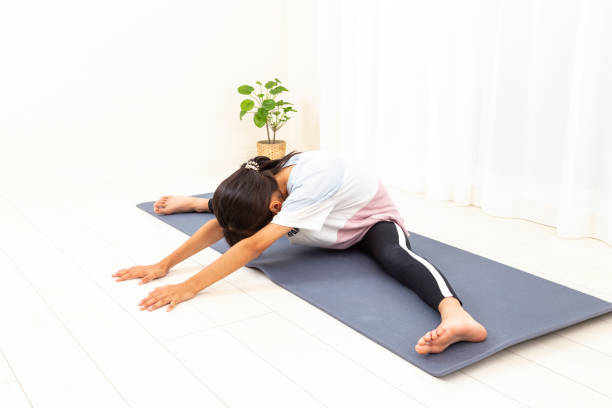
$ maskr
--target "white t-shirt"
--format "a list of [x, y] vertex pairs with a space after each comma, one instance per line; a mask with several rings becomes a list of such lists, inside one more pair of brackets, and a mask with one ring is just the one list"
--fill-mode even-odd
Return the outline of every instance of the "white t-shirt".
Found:
[[290, 158], [284, 167], [295, 165], [291, 171], [287, 186], [288, 195], [279, 212], [272, 219], [272, 223], [294, 228], [288, 233], [288, 239], [292, 244], [296, 244], [341, 249], [347, 248], [361, 240], [370, 227], [380, 221], [394, 221], [409, 235], [404, 225], [404, 221], [378, 177], [367, 167], [331, 152], [315, 150], [300, 153]]

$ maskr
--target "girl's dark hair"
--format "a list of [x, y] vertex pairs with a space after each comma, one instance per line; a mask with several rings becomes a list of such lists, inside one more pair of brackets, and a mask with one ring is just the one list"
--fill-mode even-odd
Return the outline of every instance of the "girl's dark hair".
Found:
[[293, 151], [280, 159], [272, 160], [265, 156], [257, 156], [249, 160], [257, 163], [259, 170], [255, 170], [251, 168], [245, 168], [247, 162], [243, 163], [240, 168], [219, 184], [212, 197], [212, 207], [215, 215], [224, 232], [225, 239], [231, 247], [241, 240], [252, 235], [265, 226], [272, 220], [274, 213], [270, 211], [269, 206], [272, 194], [278, 190], [278, 185], [274, 177], [288, 160], [295, 155], [302, 152]]

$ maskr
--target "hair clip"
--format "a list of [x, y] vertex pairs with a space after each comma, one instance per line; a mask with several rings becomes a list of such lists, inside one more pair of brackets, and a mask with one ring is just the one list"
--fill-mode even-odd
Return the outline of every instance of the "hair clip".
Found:
[[259, 166], [256, 162], [252, 160], [248, 160], [246, 164], [245, 163], [245, 168], [248, 169], [252, 169], [258, 171], [259, 171]]

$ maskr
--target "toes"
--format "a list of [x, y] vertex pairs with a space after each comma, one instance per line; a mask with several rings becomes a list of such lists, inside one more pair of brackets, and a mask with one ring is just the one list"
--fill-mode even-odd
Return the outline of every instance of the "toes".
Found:
[[443, 352], [445, 348], [443, 346], [437, 345], [427, 344], [423, 345], [417, 344], [415, 347], [415, 351], [420, 354], [435, 354]]
[[419, 354], [427, 354], [430, 352], [431, 346], [427, 345], [421, 345], [417, 344], [415, 347], [415, 351]]
[[434, 341], [438, 338], [438, 334], [437, 334], [436, 330], [434, 330], [430, 332], [431, 334], [432, 341]]
[[159, 205], [164, 204], [166, 203], [169, 197], [170, 196], [161, 196], [155, 203], [155, 205]]
[[422, 337], [426, 340], [424, 341], [431, 341], [431, 332], [427, 332], [425, 336]]

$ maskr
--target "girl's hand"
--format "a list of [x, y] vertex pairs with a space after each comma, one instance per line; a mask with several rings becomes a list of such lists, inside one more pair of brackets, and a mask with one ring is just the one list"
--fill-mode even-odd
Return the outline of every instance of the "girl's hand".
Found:
[[142, 278], [139, 284], [146, 283], [150, 281], [164, 276], [168, 273], [168, 270], [169, 269], [158, 263], [154, 264], [145, 266], [134, 266], [126, 269], [122, 269], [111, 276], [117, 277], [116, 281], [121, 281], [129, 279]]
[[150, 311], [154, 310], [168, 304], [169, 305], [166, 311], [170, 311], [179, 303], [194, 297], [197, 291], [193, 289], [191, 285], [185, 282], [184, 283], [159, 287], [150, 292], [148, 296], [139, 302], [140, 310], [146, 309]]

